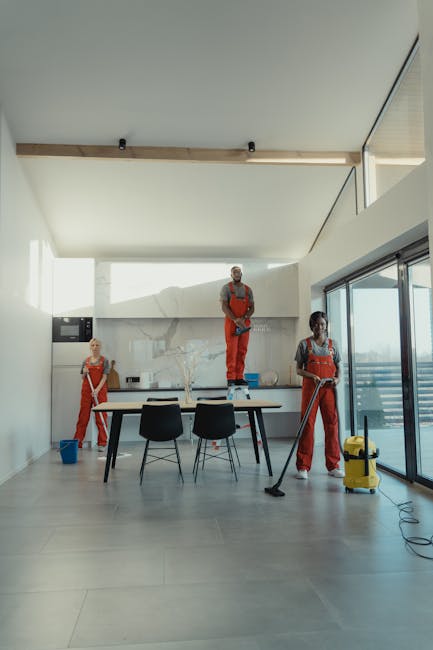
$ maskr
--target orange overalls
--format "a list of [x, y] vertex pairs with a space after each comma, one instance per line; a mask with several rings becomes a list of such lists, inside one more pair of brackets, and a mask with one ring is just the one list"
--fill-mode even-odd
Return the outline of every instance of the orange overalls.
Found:
[[[85, 437], [92, 406], [94, 406], [91, 389], [87, 377], [83, 375], [81, 394], [81, 398], [80, 409], [74, 438], [79, 440], [79, 447], [81, 448]], [[90, 357], [86, 358], [85, 365], [87, 369], [94, 388], [98, 386], [103, 376], [104, 364], [105, 358], [101, 356], [98, 364], [94, 365], [90, 364]], [[95, 419], [98, 431], [98, 446], [106, 446], [107, 442], [107, 436], [99, 413], [95, 413]], [[100, 390], [98, 394], [98, 401], [103, 402], [107, 401], [107, 384], [105, 383]], [[106, 426], [108, 419], [106, 413], [102, 413]]]
[[[339, 466], [340, 458], [340, 453], [338, 429], [338, 418], [333, 384], [329, 383], [324, 385], [319, 391], [306, 423], [298, 445], [296, 466], [298, 470], [311, 470], [314, 442], [314, 428], [318, 408], [320, 407], [325, 433], [325, 452], [326, 466], [329, 471]], [[334, 352], [331, 339], [328, 339], [329, 356], [321, 356], [313, 354], [312, 341], [311, 336], [307, 341], [308, 358], [306, 370], [321, 378], [334, 377], [336, 373], [336, 367], [334, 361]], [[314, 380], [303, 376], [302, 393], [301, 419], [306, 411], [316, 386]]]
[[[249, 331], [237, 336], [235, 335], [236, 325], [231, 319], [226, 316], [225, 321], [226, 356], [227, 380], [232, 380], [243, 379], [244, 375], [245, 360], [249, 341]], [[245, 290], [245, 294], [244, 298], [237, 298], [234, 289], [233, 283], [229, 282], [230, 295], [229, 306], [234, 315], [238, 318], [243, 318], [249, 307], [249, 289], [247, 285], [244, 285]], [[246, 319], [245, 323], [247, 327], [250, 326], [250, 320]]]

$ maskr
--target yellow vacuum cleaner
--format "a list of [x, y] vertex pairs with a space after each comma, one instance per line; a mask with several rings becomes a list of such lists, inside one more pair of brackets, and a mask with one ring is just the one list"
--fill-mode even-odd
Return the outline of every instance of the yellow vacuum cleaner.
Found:
[[364, 420], [364, 436], [351, 436], [345, 440], [343, 450], [343, 455], [345, 463], [345, 475], [343, 482], [346, 493], [352, 493], [355, 488], [360, 488], [369, 489], [370, 493], [374, 493], [379, 484], [379, 479], [376, 470], [376, 460], [379, 455], [379, 451], [373, 442], [369, 440], [367, 418], [365, 415]]

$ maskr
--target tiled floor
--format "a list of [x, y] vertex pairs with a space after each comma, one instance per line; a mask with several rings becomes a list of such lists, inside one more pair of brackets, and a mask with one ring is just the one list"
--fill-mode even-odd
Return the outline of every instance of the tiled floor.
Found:
[[[282, 649], [367, 650], [430, 647], [433, 630], [433, 562], [414, 557], [405, 547], [399, 532], [397, 508], [381, 493], [360, 492], [346, 496], [341, 481], [328, 477], [323, 466], [323, 449], [316, 449], [316, 463], [308, 482], [293, 480], [293, 464], [282, 486], [287, 496], [276, 499], [264, 493], [264, 487], [272, 484], [263, 465], [257, 468], [248, 440], [238, 442], [242, 465], [238, 484], [234, 481], [226, 464], [211, 461], [195, 486], [192, 479], [193, 446], [186, 441], [181, 448], [186, 484], [179, 483], [175, 464], [155, 463], [147, 468], [141, 489], [137, 478], [143, 445], [126, 446], [107, 485], [102, 480], [104, 465], [96, 451], [83, 450], [76, 465], [64, 465], [54, 450], [0, 487], [0, 649], [18, 650], [115, 647], [119, 650], [278, 650]], [[406, 528], [409, 535], [433, 535], [433, 492], [404, 483], [384, 473], [381, 487], [396, 503], [412, 499], [421, 524]], [[269, 444], [276, 478], [288, 454], [288, 443], [280, 440]], [[433, 557], [431, 546], [420, 549]]]

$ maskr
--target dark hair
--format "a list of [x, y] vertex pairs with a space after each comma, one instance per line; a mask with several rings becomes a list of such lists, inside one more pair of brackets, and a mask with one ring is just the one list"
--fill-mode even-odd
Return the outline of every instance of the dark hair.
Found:
[[321, 311], [317, 311], [315, 312], [314, 312], [310, 315], [309, 324], [310, 329], [313, 330], [314, 326], [320, 318], [323, 318], [326, 322], [326, 329], [328, 326], [328, 318], [326, 313]]

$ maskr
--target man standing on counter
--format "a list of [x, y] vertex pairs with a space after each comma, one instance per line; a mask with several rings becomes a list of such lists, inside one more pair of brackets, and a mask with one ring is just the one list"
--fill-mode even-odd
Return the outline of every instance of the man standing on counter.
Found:
[[251, 288], [241, 282], [243, 272], [239, 266], [233, 266], [231, 270], [232, 281], [223, 286], [220, 293], [220, 298], [225, 318], [226, 357], [227, 379], [227, 385], [248, 385], [244, 378], [244, 369], [249, 340], [249, 334], [251, 327], [250, 318], [254, 312], [254, 300]]

